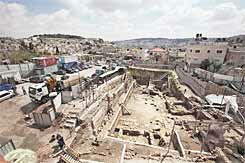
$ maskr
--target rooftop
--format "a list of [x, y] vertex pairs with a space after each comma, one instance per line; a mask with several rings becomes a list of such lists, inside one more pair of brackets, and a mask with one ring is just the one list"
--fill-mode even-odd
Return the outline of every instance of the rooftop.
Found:
[[161, 48], [155, 48], [150, 51], [157, 52], [164, 52], [165, 50]]

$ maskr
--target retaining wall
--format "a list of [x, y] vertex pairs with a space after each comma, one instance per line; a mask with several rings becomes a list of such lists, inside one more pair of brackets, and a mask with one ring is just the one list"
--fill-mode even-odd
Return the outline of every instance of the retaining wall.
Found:
[[[110, 128], [110, 131], [108, 131], [112, 134], [114, 131], [117, 125], [120, 118], [123, 114], [123, 112], [122, 107], [119, 107], [118, 112], [117, 110], [116, 115], [114, 119]], [[135, 88], [136, 81], [133, 81], [130, 86], [125, 96], [121, 102], [119, 103], [122, 104], [125, 106], [128, 100], [132, 94], [133, 92], [134, 86]]]
[[133, 65], [136, 67], [151, 68], [162, 69], [169, 70], [173, 70], [174, 68], [174, 66], [172, 65], [158, 64], [148, 64], [144, 63], [146, 64], [142, 63], [137, 63]]
[[[112, 86], [110, 83], [109, 88], [113, 89], [115, 87], [119, 85], [118, 89], [114, 92], [111, 94], [105, 94], [102, 98], [102, 100], [98, 103], [98, 107], [97, 111], [92, 119], [92, 120], [94, 124], [97, 129], [102, 125], [103, 121], [104, 120], [109, 108], [107, 107], [111, 107], [112, 109], [118, 105], [120, 97], [121, 97], [125, 90], [125, 83], [123, 83], [120, 85], [118, 84], [122, 82], [121, 79], [120, 77], [119, 80], [114, 81]], [[127, 95], [124, 101], [126, 101], [129, 97], [129, 95]], [[132, 93], [131, 86], [128, 91], [131, 93]], [[110, 105], [108, 102], [108, 95], [109, 97], [110, 101]], [[119, 111], [121, 115], [122, 114], [121, 109], [120, 107]], [[128, 83], [131, 81], [129, 80], [126, 82]], [[127, 94], [129, 94], [128, 92]], [[117, 112], [116, 114], [118, 114]], [[120, 117], [119, 115], [118, 117]]]
[[183, 69], [177, 67], [176, 70], [176, 72], [181, 82], [182, 82], [189, 86], [198, 96], [203, 97], [205, 96], [205, 93], [206, 83], [194, 78], [188, 73], [184, 72], [184, 70], [181, 70]]

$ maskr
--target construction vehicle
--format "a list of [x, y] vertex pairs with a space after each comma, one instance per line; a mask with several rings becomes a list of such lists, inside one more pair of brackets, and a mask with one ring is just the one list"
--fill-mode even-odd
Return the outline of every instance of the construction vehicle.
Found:
[[54, 77], [50, 76], [48, 77], [46, 77], [44, 82], [40, 83], [36, 83], [31, 85], [29, 88], [29, 96], [33, 102], [44, 103], [46, 103], [49, 99], [49, 94], [52, 92], [57, 92], [61, 90], [60, 84], [59, 83]]
[[49, 94], [53, 92], [60, 92], [60, 91], [75, 85], [82, 83], [82, 82], [84, 79], [84, 77], [79, 75], [79, 73], [75, 74], [73, 74], [68, 77], [67, 79], [63, 80], [57, 80], [55, 77], [51, 76], [51, 75], [45, 78], [44, 82], [32, 84], [29, 88], [29, 95], [31, 99], [33, 102], [42, 103], [46, 103], [49, 99]]

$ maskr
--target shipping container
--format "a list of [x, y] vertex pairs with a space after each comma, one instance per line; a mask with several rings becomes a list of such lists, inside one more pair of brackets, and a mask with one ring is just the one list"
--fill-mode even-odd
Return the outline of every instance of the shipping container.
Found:
[[55, 65], [57, 64], [57, 58], [55, 57], [37, 57], [32, 59], [34, 63], [35, 63], [37, 67], [45, 67]]
[[73, 62], [77, 62], [78, 61], [78, 57], [76, 56], [63, 56], [59, 57], [59, 62], [60, 64], [64, 64]]

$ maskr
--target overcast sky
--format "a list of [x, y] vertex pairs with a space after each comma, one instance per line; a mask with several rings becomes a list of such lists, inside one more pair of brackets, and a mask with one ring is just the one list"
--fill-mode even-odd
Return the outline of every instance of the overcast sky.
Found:
[[222, 37], [245, 33], [245, 0], [0, 0], [0, 37], [9, 36], [18, 38], [30, 36], [34, 34], [53, 33], [71, 34], [80, 35], [86, 37], [99, 37], [108, 40], [119, 40], [146, 37], [158, 37], [177, 38], [192, 37], [197, 33], [203, 33], [204, 36], [213, 37]]

